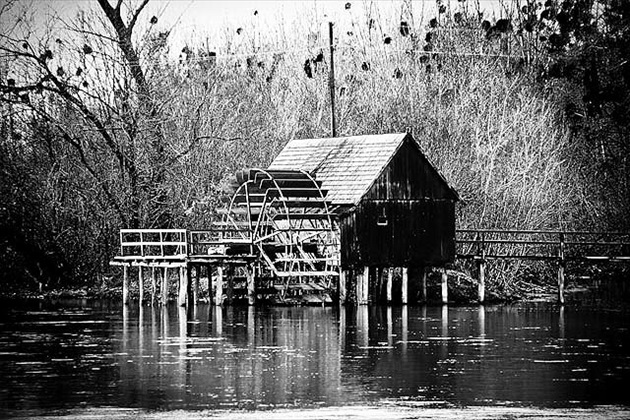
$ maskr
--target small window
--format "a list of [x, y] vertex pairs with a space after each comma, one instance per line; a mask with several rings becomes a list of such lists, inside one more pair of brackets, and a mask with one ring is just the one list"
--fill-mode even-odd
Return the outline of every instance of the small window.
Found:
[[377, 225], [380, 226], [386, 226], [388, 225], [388, 221], [386, 213], [384, 206], [382, 209], [382, 213], [378, 216], [377, 221]]

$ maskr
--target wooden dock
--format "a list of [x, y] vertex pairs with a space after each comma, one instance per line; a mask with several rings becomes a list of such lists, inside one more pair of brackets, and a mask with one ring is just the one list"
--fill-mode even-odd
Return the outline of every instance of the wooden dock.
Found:
[[[332, 278], [339, 275], [332, 262], [311, 253], [304, 255], [282, 252], [274, 253], [272, 262], [270, 255], [259, 252], [260, 248], [269, 248], [266, 243], [257, 241], [234, 234], [236, 229], [222, 228], [220, 229], [191, 231], [176, 229], [124, 229], [120, 231], [120, 254], [109, 263], [123, 268], [123, 302], [129, 302], [130, 270], [137, 267], [138, 299], [143, 302], [148, 295], [152, 302], [167, 303], [171, 285], [175, 280], [179, 305], [185, 306], [189, 302], [197, 303], [200, 297], [200, 282], [204, 281], [208, 299], [217, 305], [239, 301], [254, 304], [258, 299], [275, 303], [304, 303], [319, 304], [332, 302], [329, 293], [333, 285]], [[277, 244], [285, 252], [287, 245]], [[145, 295], [145, 288], [148, 280], [150, 285]]]

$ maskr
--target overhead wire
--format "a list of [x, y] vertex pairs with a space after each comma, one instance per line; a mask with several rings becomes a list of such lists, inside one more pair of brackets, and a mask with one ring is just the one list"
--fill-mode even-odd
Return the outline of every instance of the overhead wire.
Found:
[[[282, 49], [262, 52], [260, 51], [255, 51], [248, 53], [237, 53], [217, 54], [200, 56], [183, 58], [182, 60], [187, 63], [191, 63], [208, 62], [209, 60], [230, 59], [249, 58], [265, 56], [273, 56], [279, 54], [288, 54], [301, 52], [311, 54], [315, 51], [329, 49], [329, 45], [316, 46], [288, 49]], [[520, 57], [519, 55], [496, 53], [460, 52], [440, 50], [432, 50], [428, 51], [412, 49], [413, 48], [398, 49], [371, 47], [367, 49], [362, 48], [362, 51], [379, 52], [388, 55], [395, 53], [400, 53], [424, 55], [435, 55], [452, 56], [475, 57], [508, 58], [516, 58]], [[335, 51], [348, 50], [356, 50], [356, 47], [349, 45], [341, 45], [337, 44], [333, 46]], [[150, 61], [158, 61], [154, 59]]]

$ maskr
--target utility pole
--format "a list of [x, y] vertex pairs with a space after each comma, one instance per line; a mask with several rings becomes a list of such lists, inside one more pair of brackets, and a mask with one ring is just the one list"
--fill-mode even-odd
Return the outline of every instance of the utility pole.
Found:
[[329, 21], [329, 35], [330, 57], [330, 63], [329, 82], [331, 105], [331, 111], [332, 137], [337, 137], [337, 132], [335, 106], [335, 88], [334, 65], [334, 56], [333, 33], [333, 23]]

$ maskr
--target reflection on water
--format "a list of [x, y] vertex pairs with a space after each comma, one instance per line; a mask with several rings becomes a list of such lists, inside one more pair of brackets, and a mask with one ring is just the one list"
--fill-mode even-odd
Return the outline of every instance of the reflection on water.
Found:
[[540, 304], [525, 304], [509, 306], [439, 307], [281, 308], [216, 307], [201, 305], [188, 310], [174, 306], [121, 308], [118, 303], [103, 302], [89, 303], [67, 303], [2, 309], [0, 347], [0, 414], [32, 413], [86, 406], [113, 406], [151, 409], [264, 408], [283, 406], [338, 405], [397, 399], [420, 401], [446, 401], [458, 404], [504, 404], [558, 406], [630, 403], [625, 389], [630, 385], [629, 314]]

